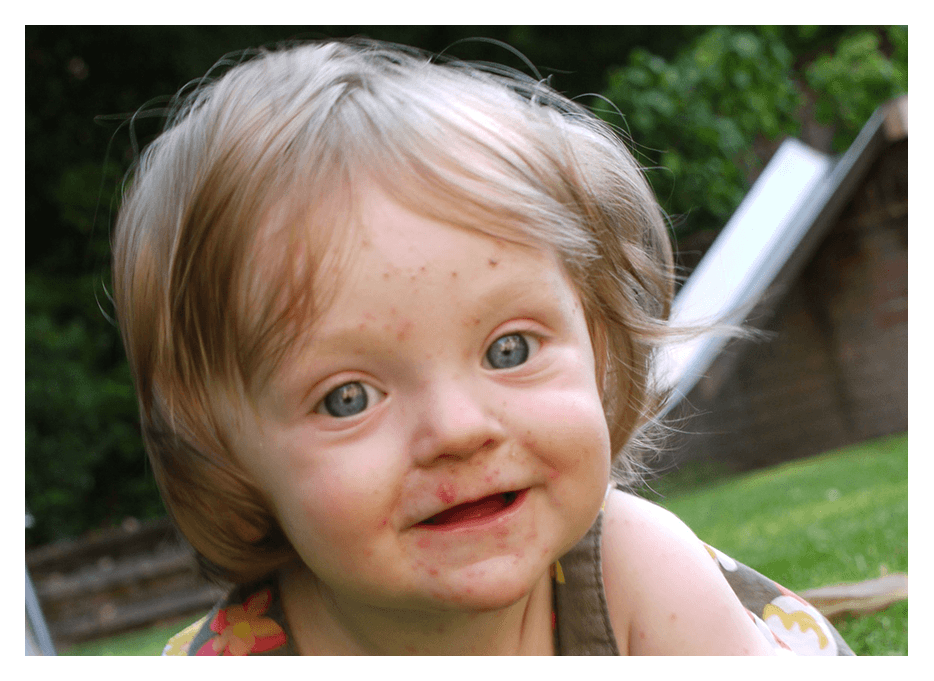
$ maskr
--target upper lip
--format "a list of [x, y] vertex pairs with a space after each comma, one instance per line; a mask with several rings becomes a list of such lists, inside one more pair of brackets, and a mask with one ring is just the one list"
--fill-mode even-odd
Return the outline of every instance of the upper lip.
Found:
[[508, 494], [512, 493], [517, 494], [523, 491], [526, 487], [518, 486], [513, 487], [504, 487], [500, 489], [492, 491], [486, 491], [476, 495], [464, 497], [449, 504], [435, 507], [426, 514], [420, 516], [411, 526], [416, 526], [443, 512], [461, 505], [477, 502], [488, 497], [504, 494]]

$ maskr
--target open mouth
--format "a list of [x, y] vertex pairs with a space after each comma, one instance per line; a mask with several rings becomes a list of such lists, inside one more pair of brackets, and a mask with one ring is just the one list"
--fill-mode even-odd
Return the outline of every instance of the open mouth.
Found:
[[480, 520], [485, 520], [496, 516], [514, 505], [525, 491], [513, 491], [491, 495], [476, 501], [465, 503], [445, 510], [417, 524], [418, 527], [443, 527]]

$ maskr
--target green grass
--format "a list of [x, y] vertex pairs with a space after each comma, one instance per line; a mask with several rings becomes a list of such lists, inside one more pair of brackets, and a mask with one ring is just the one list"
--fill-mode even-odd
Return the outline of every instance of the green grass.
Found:
[[[753, 473], [725, 478], [695, 491], [671, 491], [660, 502], [687, 523], [705, 541], [795, 591], [831, 584], [878, 577], [882, 571], [908, 572], [908, 473], [907, 434], [859, 444], [822, 456]], [[883, 612], [842, 621], [837, 627], [856, 653], [864, 655], [907, 654], [907, 603], [900, 603]], [[669, 489], [678, 490], [678, 483], [670, 483]]]
[[157, 656], [161, 654], [169, 638], [183, 629], [198, 618], [169, 625], [162, 625], [109, 638], [86, 642], [58, 651], [59, 655], [80, 656]]
[[[818, 457], [744, 475], [731, 476], [714, 464], [697, 464], [654, 483], [653, 488], [664, 494], [661, 503], [683, 519], [703, 540], [795, 591], [841, 582], [877, 577], [883, 568], [891, 572], [907, 572], [908, 475], [907, 434], [864, 443]], [[837, 628], [858, 655], [907, 655], [908, 602], [901, 602], [882, 612], [837, 622]], [[189, 622], [179, 623], [83, 644], [61, 652], [67, 655], [159, 655], [169, 637], [184, 628]]]

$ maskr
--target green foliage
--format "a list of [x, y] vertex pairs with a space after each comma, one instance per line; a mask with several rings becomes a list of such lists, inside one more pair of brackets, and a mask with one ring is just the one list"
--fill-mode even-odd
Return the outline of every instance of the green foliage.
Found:
[[[94, 279], [84, 277], [76, 288], [63, 287], [58, 281], [33, 274], [26, 277], [26, 361], [25, 384], [27, 462], [25, 480], [26, 500], [36, 524], [26, 532], [28, 544], [75, 536], [88, 528], [116, 522], [127, 516], [152, 517], [164, 512], [151, 478], [147, 473], [137, 422], [136, 406], [126, 363], [113, 361], [119, 353], [116, 335], [94, 305]], [[74, 316], [68, 313], [76, 298], [86, 299], [85, 314]]]
[[[779, 141], [786, 136], [800, 134], [804, 84], [817, 96], [817, 115], [819, 122], [836, 127], [835, 148], [845, 150], [876, 107], [894, 95], [907, 91], [907, 28], [855, 29], [832, 35], [817, 27], [715, 27], [707, 31], [670, 60], [643, 49], [634, 50], [625, 66], [612, 70], [604, 94], [622, 112], [628, 132], [650, 169], [649, 178], [666, 212], [672, 217], [678, 233], [721, 228], [736, 209]], [[816, 43], [820, 56], [810, 56]], [[882, 35], [890, 46], [883, 50]]]
[[665, 169], [649, 174], [654, 188], [670, 216], [692, 215], [687, 230], [722, 226], [746, 193], [749, 175], [761, 165], [753, 148], [757, 138], [773, 139], [783, 134], [794, 134], [798, 128], [794, 116], [801, 97], [789, 79], [793, 58], [777, 31], [720, 27], [711, 29], [670, 62], [641, 49], [633, 50], [628, 65], [611, 72], [605, 95], [623, 112], [631, 137], [649, 158], [648, 166]]
[[833, 143], [837, 152], [845, 150], [880, 103], [907, 92], [907, 26], [887, 28], [885, 35], [893, 46], [892, 55], [888, 56], [881, 50], [881, 36], [873, 30], [865, 29], [842, 39], [833, 53], [821, 55], [805, 69], [807, 84], [819, 95], [816, 107], [817, 120], [826, 124], [839, 124]]

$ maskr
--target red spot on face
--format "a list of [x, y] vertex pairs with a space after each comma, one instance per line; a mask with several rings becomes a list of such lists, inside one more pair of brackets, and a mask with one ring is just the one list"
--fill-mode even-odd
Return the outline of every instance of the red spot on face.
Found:
[[412, 321], [407, 319], [402, 321], [398, 328], [396, 335], [397, 340], [401, 342], [405, 339], [408, 333], [412, 326]]
[[433, 567], [428, 569], [428, 571], [429, 575], [433, 576], [437, 576], [439, 574], [439, 570], [437, 568]]
[[445, 504], [449, 504], [453, 502], [456, 497], [453, 484], [449, 483], [441, 483], [438, 487], [436, 494], [440, 501]]
[[417, 545], [420, 548], [426, 549], [431, 546], [431, 542], [429, 536], [425, 536], [418, 540]]

